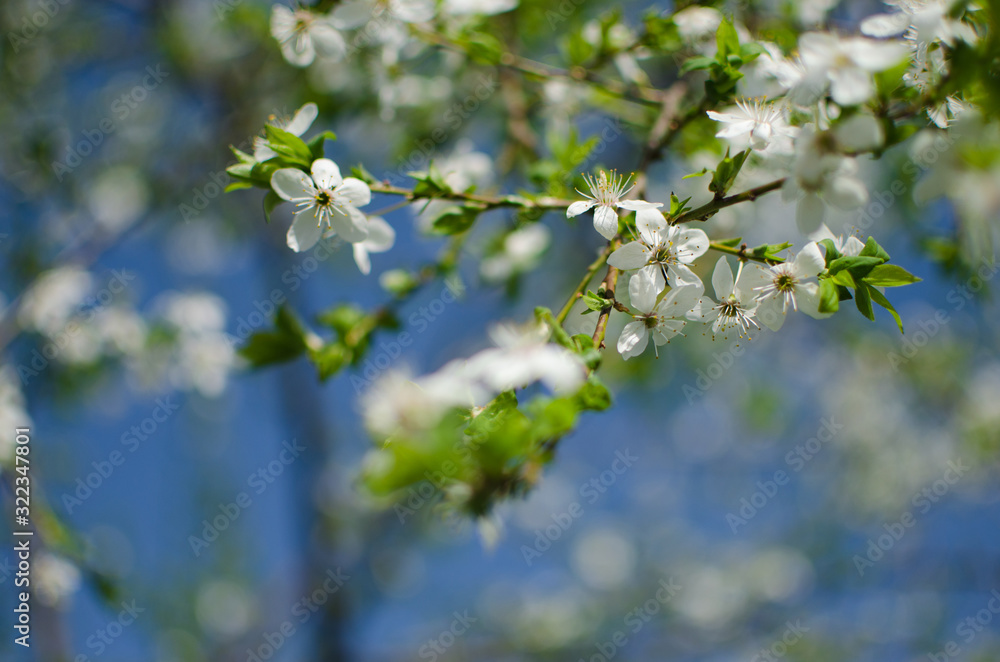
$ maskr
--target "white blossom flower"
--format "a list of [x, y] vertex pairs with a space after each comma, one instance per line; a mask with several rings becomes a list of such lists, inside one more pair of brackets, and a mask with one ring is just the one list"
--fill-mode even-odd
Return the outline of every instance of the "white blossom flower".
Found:
[[330, 16], [318, 15], [307, 9], [303, 8], [292, 10], [282, 5], [273, 5], [270, 23], [271, 34], [279, 43], [283, 55], [290, 64], [300, 67], [306, 67], [314, 61], [317, 54], [333, 58], [342, 57], [346, 51], [346, 43], [340, 32], [341, 26]]
[[313, 162], [311, 169], [312, 177], [295, 168], [278, 169], [272, 176], [271, 185], [277, 195], [301, 208], [296, 214], [287, 235], [288, 246], [297, 253], [307, 250], [316, 244], [323, 232], [323, 223], [344, 240], [353, 243], [364, 241], [368, 236], [368, 219], [357, 208], [368, 204], [371, 199], [371, 191], [365, 183], [353, 177], [343, 178], [337, 165], [332, 160], [323, 158]]
[[805, 75], [799, 85], [811, 91], [820, 90], [829, 82], [831, 96], [839, 105], [856, 105], [868, 101], [875, 92], [872, 74], [890, 68], [907, 57], [911, 51], [904, 43], [877, 41], [860, 37], [842, 38], [829, 33], [809, 32], [799, 38], [800, 57], [805, 69]]
[[502, 249], [499, 253], [489, 256], [482, 261], [480, 272], [485, 279], [491, 282], [505, 281], [515, 274], [527, 272], [535, 268], [550, 243], [550, 232], [544, 225], [533, 223], [508, 234], [504, 240]]
[[868, 201], [868, 192], [863, 182], [856, 176], [858, 168], [855, 160], [829, 151], [829, 147], [822, 134], [816, 133], [814, 127], [806, 126], [796, 140], [796, 150], [791, 166], [791, 175], [787, 178], [782, 191], [783, 200], [798, 200], [796, 218], [800, 231], [807, 235], [817, 230], [824, 219], [826, 203], [847, 211], [862, 206]]
[[622, 199], [635, 187], [631, 184], [631, 176], [619, 175], [613, 171], [610, 177], [603, 170], [597, 179], [585, 174], [584, 178], [590, 189], [590, 194], [580, 192], [587, 200], [574, 202], [567, 208], [567, 217], [575, 217], [596, 207], [594, 214], [594, 227], [606, 239], [610, 240], [618, 233], [618, 209], [636, 210], [661, 207], [661, 203], [651, 203], [639, 200], [626, 200]]
[[[13, 367], [9, 365], [1, 365], [0, 370], [0, 429], [12, 431], [19, 427], [32, 427], [32, 422], [27, 412], [26, 401], [22, 391], [23, 376]], [[16, 444], [13, 434], [0, 435], [0, 465], [10, 465], [14, 460], [15, 448]]]
[[226, 304], [222, 299], [212, 294], [201, 292], [188, 293], [170, 292], [160, 296], [155, 305], [165, 321], [172, 325], [176, 331], [175, 345], [164, 369], [173, 385], [184, 390], [195, 390], [208, 397], [216, 397], [224, 391], [229, 375], [236, 363], [236, 357], [233, 344], [225, 333], [226, 315]]
[[629, 282], [630, 303], [633, 310], [633, 321], [625, 325], [617, 343], [617, 349], [625, 360], [640, 355], [646, 348], [651, 335], [655, 347], [666, 343], [681, 332], [689, 314], [695, 307], [703, 293], [703, 288], [698, 285], [688, 284], [672, 289], [658, 301], [663, 288], [647, 271], [641, 270], [633, 275]]
[[687, 41], [694, 41], [714, 35], [722, 21], [723, 15], [717, 9], [710, 7], [692, 6], [673, 14], [672, 20], [677, 27], [680, 37]]
[[555, 392], [569, 392], [579, 387], [586, 378], [585, 368], [577, 356], [565, 348], [548, 342], [550, 331], [545, 325], [533, 324], [518, 326], [507, 324], [497, 324], [490, 329], [490, 335], [497, 347], [481, 351], [469, 359], [465, 367], [465, 373], [472, 379], [487, 386], [497, 393], [539, 381]]
[[718, 303], [707, 296], [702, 296], [688, 315], [689, 320], [712, 324], [713, 338], [721, 333], [725, 338], [729, 329], [736, 329], [739, 337], [749, 337], [751, 327], [760, 328], [754, 319], [758, 305], [754, 288], [764, 281], [759, 270], [754, 264], [746, 268], [745, 262], [740, 261], [735, 280], [726, 256], [721, 256], [713, 272], [712, 283]]
[[77, 591], [81, 582], [81, 573], [75, 565], [61, 556], [46, 551], [42, 551], [35, 563], [34, 576], [41, 601], [50, 607], [63, 605], [73, 593]]
[[337, 25], [343, 29], [353, 29], [366, 24], [370, 21], [386, 12], [392, 18], [407, 23], [420, 23], [432, 20], [436, 12], [436, 5], [434, 0], [349, 0], [337, 6], [331, 14]]
[[386, 252], [392, 248], [395, 242], [395, 231], [382, 217], [374, 216], [368, 218], [368, 237], [362, 241], [353, 244], [353, 257], [362, 274], [367, 275], [371, 272], [370, 254]]
[[792, 140], [799, 129], [789, 125], [783, 109], [762, 99], [737, 100], [735, 109], [730, 112], [722, 113], [714, 111], [707, 111], [708, 117], [725, 125], [715, 137], [737, 140], [740, 150], [746, 146], [759, 151], [769, 151], [792, 152]]
[[[311, 102], [302, 106], [291, 119], [283, 119], [272, 116], [267, 124], [282, 129], [291, 134], [300, 137], [311, 127], [318, 115], [318, 109], [316, 104]], [[278, 155], [268, 146], [266, 138], [262, 136], [256, 136], [253, 142], [254, 150], [253, 155], [255, 161], [262, 162]]]
[[819, 242], [825, 239], [830, 239], [833, 243], [837, 251], [843, 256], [855, 256], [859, 255], [865, 244], [857, 237], [849, 234], [846, 238], [842, 235], [838, 236], [833, 234], [831, 230], [823, 223], [817, 231], [808, 236], [811, 241]]
[[806, 281], [817, 276], [826, 268], [824, 259], [816, 242], [810, 242], [804, 246], [793, 261], [781, 263], [762, 270], [767, 278], [767, 282], [754, 288], [757, 293], [758, 305], [758, 317], [773, 331], [779, 330], [784, 322], [788, 309], [799, 310], [817, 319], [828, 317], [830, 313], [819, 313], [819, 283]]
[[920, 44], [927, 44], [939, 40], [950, 45], [957, 39], [973, 43], [977, 37], [971, 26], [950, 16], [951, 7], [953, 3], [945, 0], [887, 0], [886, 4], [897, 7], [898, 11], [887, 14], [877, 14], [870, 16], [862, 21], [860, 27], [862, 33], [874, 37], [883, 38], [907, 34]]
[[506, 12], [512, 10], [519, 4], [519, 0], [444, 0], [442, 9], [443, 13], [455, 16], [480, 15], [493, 15]]
[[47, 271], [38, 277], [31, 287], [23, 296], [18, 315], [21, 324], [50, 336], [58, 334], [82, 305], [86, 296], [91, 294], [95, 286], [93, 275], [88, 271], [78, 267], [66, 266]]
[[651, 208], [636, 211], [636, 225], [640, 237], [613, 252], [607, 260], [610, 265], [622, 270], [640, 269], [647, 272], [661, 291], [668, 282], [672, 288], [688, 284], [701, 285], [700, 278], [687, 266], [708, 250], [709, 238], [703, 230], [668, 224], [659, 210]]

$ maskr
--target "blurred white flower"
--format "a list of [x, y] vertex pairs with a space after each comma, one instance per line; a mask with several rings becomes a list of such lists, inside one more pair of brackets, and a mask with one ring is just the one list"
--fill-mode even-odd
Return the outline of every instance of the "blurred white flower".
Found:
[[61, 331], [94, 288], [94, 279], [90, 272], [78, 267], [69, 266], [57, 268], [42, 274], [24, 295], [18, 315], [21, 324], [50, 336], [55, 335]]
[[816, 231], [824, 219], [826, 202], [840, 209], [849, 210], [862, 206], [868, 201], [868, 192], [863, 182], [856, 176], [858, 168], [855, 160], [829, 151], [829, 146], [823, 135], [816, 132], [814, 127], [808, 126], [803, 128], [795, 143], [796, 151], [790, 167], [790, 175], [786, 180], [781, 194], [786, 201], [797, 200], [796, 220], [800, 231], [806, 235]]
[[79, 587], [82, 575], [76, 566], [61, 556], [42, 550], [35, 561], [32, 578], [40, 599], [45, 604], [54, 607], [62, 606], [67, 600]]
[[[856, 105], [868, 101], [875, 92], [872, 74], [890, 68], [905, 59], [911, 50], [901, 42], [877, 41], [860, 37], [844, 38], [829, 33], [811, 32], [802, 35], [799, 40], [800, 58], [806, 70], [800, 85], [816, 96], [811, 101], [815, 101], [828, 82], [832, 97], [839, 105]], [[811, 100], [803, 99], [807, 104]]]
[[13, 461], [15, 443], [13, 431], [17, 428], [29, 427], [33, 424], [26, 411], [26, 402], [21, 387], [22, 382], [17, 372], [12, 366], [4, 365], [0, 367], [0, 428], [9, 432], [0, 436], [0, 465], [8, 465]]
[[537, 266], [543, 253], [547, 250], [550, 243], [550, 232], [544, 225], [533, 223], [510, 233], [505, 237], [501, 251], [485, 258], [481, 263], [480, 271], [484, 279], [491, 282], [505, 281], [514, 275], [532, 270]]
[[741, 150], [747, 147], [763, 152], [778, 151], [787, 153], [792, 151], [792, 141], [798, 131], [797, 127], [790, 126], [787, 121], [784, 110], [780, 107], [761, 99], [737, 100], [736, 106], [731, 112], [721, 113], [714, 111], [707, 111], [708, 117], [725, 125], [715, 136], [733, 140]]
[[722, 14], [716, 9], [710, 7], [692, 6], [674, 14], [672, 19], [681, 37], [688, 41], [692, 41], [714, 36], [723, 18]]
[[278, 41], [283, 55], [290, 64], [300, 67], [308, 66], [315, 60], [317, 53], [325, 57], [336, 58], [342, 57], [346, 51], [346, 43], [339, 30], [343, 28], [332, 16], [318, 15], [307, 9], [303, 8], [292, 10], [282, 5], [273, 5], [270, 21], [271, 35]]
[[478, 15], [493, 15], [509, 11], [517, 7], [519, 0], [444, 0], [442, 8], [443, 13], [455, 16]]
[[860, 27], [862, 33], [879, 38], [899, 36], [905, 33], [912, 37], [915, 42], [925, 45], [938, 40], [950, 45], [957, 39], [973, 43], [976, 39], [976, 34], [971, 26], [950, 16], [953, 3], [945, 0], [887, 0], [886, 4], [896, 7], [898, 11], [892, 13], [872, 15], [862, 21]]

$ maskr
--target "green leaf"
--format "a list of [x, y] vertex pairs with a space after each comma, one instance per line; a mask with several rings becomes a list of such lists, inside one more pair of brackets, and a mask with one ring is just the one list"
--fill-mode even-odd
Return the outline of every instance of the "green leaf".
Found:
[[875, 267], [865, 276], [864, 280], [869, 284], [876, 287], [893, 287], [913, 284], [922, 280], [898, 265], [886, 264], [882, 264]]
[[883, 261], [888, 262], [890, 258], [889, 254], [883, 249], [873, 237], [869, 236], [863, 249], [860, 251], [859, 256], [869, 256], [882, 258]]
[[842, 256], [831, 239], [827, 238], [817, 242], [825, 248], [825, 261], [828, 269], [831, 262]]
[[324, 154], [324, 144], [326, 140], [336, 141], [337, 137], [334, 132], [327, 130], [310, 139], [306, 144], [313, 160], [323, 158]]
[[715, 193], [717, 197], [724, 196], [731, 186], [741, 170], [750, 153], [749, 149], [741, 152], [734, 156], [730, 157], [728, 148], [726, 154], [718, 165], [709, 186], [709, 190]]
[[728, 18], [724, 18], [718, 27], [716, 35], [717, 47], [717, 61], [721, 63], [727, 62], [730, 55], [735, 54], [739, 55], [741, 51], [739, 37], [734, 25], [730, 22]]
[[348, 350], [340, 343], [335, 342], [324, 345], [320, 350], [310, 350], [309, 354], [312, 361], [316, 366], [318, 371], [320, 380], [325, 381], [338, 372], [348, 363], [350, 358]]
[[902, 321], [898, 313], [884, 295], [876, 289], [870, 287], [867, 292], [872, 300], [890, 312], [896, 321], [901, 333], [904, 333], [904, 329]]
[[319, 323], [334, 330], [342, 337], [346, 336], [349, 332], [364, 321], [367, 316], [366, 312], [359, 307], [349, 304], [343, 304], [323, 312], [316, 317]]
[[223, 192], [227, 193], [239, 190], [253, 188], [254, 186], [252, 183], [244, 181], [236, 181], [227, 185]]
[[687, 59], [680, 68], [680, 76], [686, 74], [692, 71], [707, 69], [715, 64], [715, 59], [707, 56], [698, 56]]
[[839, 286], [848, 287], [854, 289], [858, 286], [857, 285], [850, 271], [846, 270], [842, 270], [831, 276], [829, 276], [829, 280]]
[[447, 208], [433, 221], [432, 226], [438, 233], [446, 235], [455, 235], [466, 231], [474, 224], [477, 219], [481, 209], [464, 206], [453, 206]]
[[583, 313], [586, 314], [590, 312], [600, 312], [609, 308], [614, 304], [611, 300], [601, 297], [588, 290], [588, 292], [581, 298], [589, 310]]
[[271, 214], [276, 207], [284, 201], [281, 197], [276, 194], [273, 190], [269, 190], [265, 196], [263, 202], [263, 209], [266, 223], [269, 223]]
[[739, 247], [742, 243], [742, 237], [733, 238], [722, 240], [715, 242], [723, 246], [731, 248], [735, 248]]
[[576, 395], [581, 409], [595, 411], [601, 411], [605, 410], [611, 406], [612, 400], [610, 392], [604, 384], [598, 379], [596, 375], [591, 375], [587, 382], [582, 386], [580, 390]]
[[835, 313], [839, 308], [839, 296], [837, 286], [827, 278], [820, 283], [820, 295], [819, 312], [824, 313]]
[[369, 185], [378, 184], [378, 180], [361, 164], [351, 167], [351, 175], [359, 179]]
[[832, 261], [828, 266], [828, 270], [831, 275], [835, 274], [843, 270], [854, 269], [861, 267], [869, 267], [882, 264], [884, 260], [880, 257], [864, 256], [843, 256]]
[[306, 345], [302, 339], [279, 332], [259, 332], [252, 335], [245, 346], [239, 350], [239, 354], [248, 360], [254, 368], [293, 360], [306, 351]]
[[864, 316], [870, 320], [874, 321], [875, 318], [870, 296], [868, 292], [869, 287], [863, 283], [862, 283], [861, 287], [857, 288], [855, 294], [855, 302], [858, 309]]
[[297, 136], [277, 127], [266, 125], [265, 130], [269, 147], [278, 154], [295, 163], [308, 167], [314, 160], [310, 149], [302, 139]]

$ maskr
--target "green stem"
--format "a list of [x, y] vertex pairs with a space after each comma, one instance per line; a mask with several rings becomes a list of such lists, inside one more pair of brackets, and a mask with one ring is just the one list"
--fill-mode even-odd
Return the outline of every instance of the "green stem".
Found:
[[563, 325], [569, 313], [576, 301], [582, 297], [588, 285], [602, 265], [604, 265], [611, 252], [611, 244], [609, 243], [601, 252], [598, 257], [588, 268], [584, 276], [557, 316], [556, 320], [560, 326]]
[[408, 201], [414, 201], [420, 199], [442, 199], [473, 203], [483, 206], [483, 210], [506, 207], [515, 207], [524, 209], [547, 210], [564, 210], [574, 201], [565, 200], [551, 197], [542, 197], [534, 200], [517, 195], [495, 196], [487, 196], [467, 193], [451, 192], [447, 195], [430, 198], [415, 195], [413, 189], [409, 189], [393, 186], [386, 183], [375, 183], [368, 186], [373, 193], [402, 196]]

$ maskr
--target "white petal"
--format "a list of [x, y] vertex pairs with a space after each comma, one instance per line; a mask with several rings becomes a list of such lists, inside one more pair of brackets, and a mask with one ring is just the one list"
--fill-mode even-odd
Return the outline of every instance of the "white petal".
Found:
[[352, 207], [348, 207], [342, 210], [336, 207], [332, 209], [331, 218], [331, 224], [333, 229], [340, 238], [346, 241], [353, 243], [363, 241], [368, 237], [367, 224], [367, 219], [363, 213]]
[[308, 34], [301, 33], [297, 33], [281, 43], [282, 54], [289, 63], [295, 66], [304, 67], [312, 63], [315, 59], [316, 52], [312, 40]]
[[761, 321], [772, 331], [778, 331], [783, 326], [786, 316], [781, 303], [777, 297], [771, 296], [761, 301], [757, 309], [756, 318]]
[[747, 117], [744, 115], [738, 115], [731, 113], [722, 113], [710, 110], [706, 114], [712, 119], [719, 122], [730, 123], [743, 122], [747, 121]]
[[732, 294], [734, 289], [734, 280], [732, 271], [726, 257], [722, 255], [719, 259], [714, 270], [712, 280], [713, 286], [717, 299], [721, 301]]
[[372, 19], [376, 4], [373, 0], [349, 0], [338, 5], [331, 14], [331, 18], [336, 27], [344, 30], [353, 29], [362, 26]]
[[348, 200], [353, 207], [361, 207], [370, 203], [371, 199], [371, 191], [367, 184], [357, 178], [347, 177], [340, 185], [336, 187], [336, 192], [337, 196]]
[[311, 102], [302, 106], [295, 114], [292, 120], [285, 126], [285, 130], [290, 133], [297, 136], [302, 136], [312, 125], [318, 115], [318, 108], [316, 104]]
[[621, 247], [612, 253], [608, 258], [608, 264], [622, 270], [638, 269], [646, 265], [651, 255], [651, 251], [639, 241], [633, 241]]
[[288, 7], [277, 4], [272, 7], [272, 12], [270, 18], [270, 30], [273, 37], [282, 42], [293, 34], [296, 20], [292, 11]]
[[642, 238], [648, 245], [652, 245], [656, 244], [660, 230], [667, 227], [666, 221], [662, 213], [658, 209], [651, 207], [636, 210], [636, 217], [635, 222]]
[[758, 263], [749, 262], [744, 264], [740, 272], [734, 288], [734, 292], [741, 303], [748, 307], [752, 307], [752, 301], [760, 291], [756, 288], [765, 287], [773, 282], [774, 274], [771, 270]]
[[311, 167], [312, 176], [317, 186], [324, 189], [332, 189], [342, 184], [343, 180], [341, 176], [340, 170], [336, 163], [329, 159], [325, 158], [321, 158], [314, 161]]
[[860, 38], [845, 41], [845, 50], [854, 62], [870, 72], [884, 71], [903, 61], [911, 52], [908, 46], [897, 41], [878, 41]]
[[702, 230], [695, 228], [685, 228], [678, 233], [675, 239], [676, 248], [679, 260], [686, 264], [691, 262], [707, 252], [709, 245], [709, 239], [706, 233]]
[[845, 67], [830, 71], [831, 89], [831, 94], [834, 100], [841, 106], [857, 105], [866, 102], [873, 95], [875, 90], [870, 73], [858, 67]]
[[644, 322], [638, 321], [634, 321], [627, 324], [623, 329], [617, 345], [618, 350], [625, 360], [632, 357], [640, 355], [645, 349], [648, 343], [648, 333]]
[[572, 203], [567, 210], [567, 217], [570, 218], [584, 213], [594, 207], [597, 203], [591, 199], [586, 201], [577, 201]]
[[802, 234], [807, 236], [816, 231], [823, 221], [825, 213], [825, 205], [818, 195], [810, 192], [800, 199], [797, 205], [796, 216], [797, 225], [799, 230]]
[[901, 35], [909, 26], [909, 22], [903, 12], [898, 12], [891, 14], [877, 14], [870, 16], [862, 21], [860, 25], [860, 29], [863, 34], [874, 37], [887, 37]]
[[368, 238], [363, 242], [367, 251], [374, 253], [380, 253], [390, 250], [394, 245], [396, 234], [394, 229], [381, 217], [378, 216], [368, 217]]
[[729, 125], [719, 131], [715, 135], [720, 138], [734, 138], [751, 132], [755, 125], [754, 120], [747, 120], [742, 122]]
[[815, 276], [822, 272], [825, 268], [825, 261], [816, 242], [810, 242], [803, 247], [796, 257], [792, 265], [792, 270], [794, 274], [800, 278], [806, 278]]
[[661, 301], [657, 308], [658, 315], [671, 318], [678, 319], [686, 317], [689, 312], [692, 311], [701, 299], [703, 294], [703, 289], [695, 285], [688, 285], [672, 289]]
[[884, 138], [881, 124], [872, 115], [864, 114], [856, 114], [835, 126], [834, 133], [838, 143], [846, 151], [867, 151], [881, 146]]
[[362, 274], [366, 275], [370, 274], [371, 268], [371, 263], [369, 254], [365, 247], [365, 242], [361, 242], [353, 244], [353, 257], [358, 267]]
[[610, 207], [599, 205], [596, 209], [594, 215], [594, 227], [605, 239], [610, 240], [614, 238], [618, 231], [618, 215], [616, 211]]
[[316, 50], [322, 55], [330, 58], [339, 59], [343, 57], [346, 53], [346, 43], [342, 35], [332, 23], [326, 20], [317, 20], [310, 29], [310, 35], [315, 45]]
[[677, 263], [669, 265], [668, 278], [669, 283], [672, 288], [681, 287], [685, 285], [694, 285], [704, 290], [704, 286], [701, 280], [690, 268], [683, 264]]
[[679, 320], [662, 320], [652, 331], [652, 335], [655, 345], [661, 345], [666, 344], [672, 338], [679, 334], [685, 325], [685, 321]]
[[651, 264], [641, 268], [640, 271], [645, 272], [646, 276], [654, 282], [654, 285], [657, 292], [662, 292], [667, 285], [662, 272], [662, 268], [660, 264]]
[[698, 300], [693, 308], [686, 316], [688, 320], [704, 323], [711, 323], [718, 317], [719, 313], [715, 301], [708, 297], [703, 297]]
[[864, 247], [864, 243], [860, 241], [861, 240], [851, 234], [845, 241], [843, 247], [842, 254], [846, 256], [857, 256]]
[[820, 289], [817, 283], [805, 283], [795, 287], [796, 302], [799, 310], [804, 313], [816, 319], [823, 319], [831, 316], [834, 313], [821, 313], [818, 311], [820, 299]]
[[322, 230], [317, 222], [317, 217], [313, 208], [306, 208], [296, 214], [286, 236], [287, 245], [294, 251], [301, 252], [308, 250], [316, 244], [322, 234]]
[[652, 312], [656, 304], [656, 299], [662, 289], [657, 289], [656, 282], [648, 274], [645, 270], [640, 270], [633, 275], [629, 282], [629, 288], [630, 300], [633, 308], [643, 313], [647, 314]]
[[828, 181], [823, 191], [825, 199], [831, 204], [841, 209], [850, 210], [863, 206], [868, 200], [868, 191], [862, 182], [858, 178], [847, 176], [837, 176]]
[[312, 198], [315, 191], [312, 181], [306, 173], [294, 168], [283, 168], [274, 172], [271, 179], [272, 188], [278, 196], [285, 200], [294, 201]]

